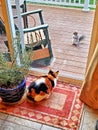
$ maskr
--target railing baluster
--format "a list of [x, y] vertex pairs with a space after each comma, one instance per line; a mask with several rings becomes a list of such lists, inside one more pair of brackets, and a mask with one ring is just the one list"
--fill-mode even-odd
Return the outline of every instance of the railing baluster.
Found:
[[85, 0], [84, 5], [83, 11], [88, 12], [90, 10], [89, 7], [89, 0]]

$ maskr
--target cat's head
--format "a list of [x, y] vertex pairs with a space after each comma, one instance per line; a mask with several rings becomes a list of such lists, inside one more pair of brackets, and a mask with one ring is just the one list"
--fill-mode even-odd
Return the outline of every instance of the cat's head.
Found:
[[59, 71], [54, 72], [54, 71], [50, 69], [48, 73], [48, 75], [50, 75], [54, 77], [54, 78], [58, 78]]

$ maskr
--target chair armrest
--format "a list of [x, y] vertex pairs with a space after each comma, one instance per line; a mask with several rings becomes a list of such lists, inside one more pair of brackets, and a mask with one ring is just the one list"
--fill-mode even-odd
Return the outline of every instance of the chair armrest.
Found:
[[[23, 17], [31, 14], [40, 13], [42, 12], [42, 9], [37, 9], [39, 10], [30, 11], [24, 12], [26, 13], [21, 13], [22, 18]], [[19, 17], [17, 16], [17, 15], [13, 17], [15, 18]]]
[[44, 29], [48, 28], [48, 24], [43, 24], [45, 25], [41, 25], [36, 27], [31, 28], [27, 28], [23, 29], [23, 32], [26, 33], [35, 31], [40, 29]]

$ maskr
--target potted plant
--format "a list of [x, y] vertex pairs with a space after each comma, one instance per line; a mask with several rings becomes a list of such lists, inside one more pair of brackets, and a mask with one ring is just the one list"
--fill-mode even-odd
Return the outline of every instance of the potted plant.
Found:
[[11, 104], [19, 102], [22, 98], [25, 92], [26, 88], [26, 81], [25, 77], [27, 74], [29, 69], [30, 63], [30, 58], [25, 54], [24, 58], [21, 58], [21, 63], [23, 64], [19, 65], [16, 62], [16, 58], [17, 56], [14, 57], [8, 65], [8, 58], [5, 57], [4, 54], [0, 53], [0, 98], [1, 98], [3, 103]]

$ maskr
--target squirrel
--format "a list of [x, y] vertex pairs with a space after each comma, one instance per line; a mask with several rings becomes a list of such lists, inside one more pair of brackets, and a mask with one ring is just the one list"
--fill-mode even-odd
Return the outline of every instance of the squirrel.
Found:
[[73, 35], [73, 44], [71, 45], [79, 46], [80, 42], [83, 40], [84, 40], [85, 36], [84, 35], [80, 36], [79, 37], [78, 32], [74, 32]]

